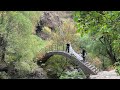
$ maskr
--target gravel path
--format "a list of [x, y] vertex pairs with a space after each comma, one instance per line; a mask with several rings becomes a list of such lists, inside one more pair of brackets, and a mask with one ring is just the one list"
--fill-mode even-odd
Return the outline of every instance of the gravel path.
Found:
[[114, 71], [116, 70], [113, 70], [109, 71], [102, 71], [100, 72], [96, 75], [90, 75], [90, 79], [120, 79], [120, 75], [119, 77], [116, 72]]

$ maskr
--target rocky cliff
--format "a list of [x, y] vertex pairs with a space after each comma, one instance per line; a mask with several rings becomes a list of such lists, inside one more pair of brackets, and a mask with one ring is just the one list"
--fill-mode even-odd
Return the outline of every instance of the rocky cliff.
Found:
[[42, 39], [47, 40], [45, 39], [49, 38], [49, 34], [48, 36], [47, 34], [43, 32], [43, 28], [46, 27], [50, 28], [52, 30], [50, 31], [55, 31], [55, 29], [60, 30], [60, 28], [64, 21], [69, 20], [72, 22], [73, 22], [73, 20], [72, 11], [43, 11], [43, 13], [41, 17], [39, 22], [38, 23], [36, 31], [37, 35], [41, 37]]

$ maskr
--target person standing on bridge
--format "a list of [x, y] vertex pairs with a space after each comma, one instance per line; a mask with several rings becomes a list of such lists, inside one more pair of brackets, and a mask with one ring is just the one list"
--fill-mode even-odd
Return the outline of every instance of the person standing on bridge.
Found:
[[70, 44], [71, 43], [67, 43], [66, 46], [66, 52], [68, 52], [69, 54]]
[[84, 49], [83, 48], [82, 53], [83, 61], [85, 61], [86, 54], [86, 50]]

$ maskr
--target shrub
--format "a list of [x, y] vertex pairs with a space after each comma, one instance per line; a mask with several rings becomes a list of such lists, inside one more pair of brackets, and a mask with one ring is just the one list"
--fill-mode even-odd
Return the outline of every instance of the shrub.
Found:
[[60, 77], [60, 79], [85, 79], [86, 77], [81, 70], [81, 72], [79, 72], [76, 70], [71, 72], [70, 71], [64, 72]]
[[113, 65], [115, 65], [115, 70], [118, 75], [120, 75], [120, 62], [117, 62]]
[[10, 79], [9, 75], [5, 72], [0, 72], [0, 79]]

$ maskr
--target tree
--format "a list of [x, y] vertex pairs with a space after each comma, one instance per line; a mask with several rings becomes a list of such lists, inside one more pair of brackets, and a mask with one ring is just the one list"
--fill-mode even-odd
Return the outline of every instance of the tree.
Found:
[[[97, 47], [100, 48], [105, 49], [106, 54], [105, 52], [104, 56], [108, 57], [112, 62], [113, 63], [114, 63], [119, 60], [120, 56], [119, 58], [120, 50], [120, 32], [119, 28], [120, 29], [119, 25], [120, 25], [119, 21], [120, 17], [120, 12], [118, 11], [77, 11], [79, 12], [75, 12], [74, 17], [75, 22], [76, 20], [76, 25], [78, 29], [78, 32], [82, 33], [80, 34], [82, 35], [87, 34], [85, 33], [89, 34], [93, 41], [100, 42], [102, 44], [102, 48], [101, 46]], [[102, 52], [98, 52], [100, 53], [104, 53], [103, 50]]]
[[22, 72], [18, 74], [25, 74], [26, 71], [28, 73], [33, 71], [37, 66], [35, 62], [34, 61], [34, 57], [35, 59], [36, 55], [39, 51], [41, 47], [44, 43], [40, 38], [35, 35], [34, 36], [35, 26], [36, 25], [38, 20], [39, 20], [41, 14], [39, 13], [41, 12], [31, 12], [23, 11], [25, 12], [17, 11], [7, 11], [5, 12], [0, 12], [0, 23], [1, 21], [0, 28], [0, 50], [1, 54], [0, 56], [2, 61], [5, 61], [8, 65], [12, 65], [9, 63], [14, 62], [15, 64], [15, 68], [20, 72]]

